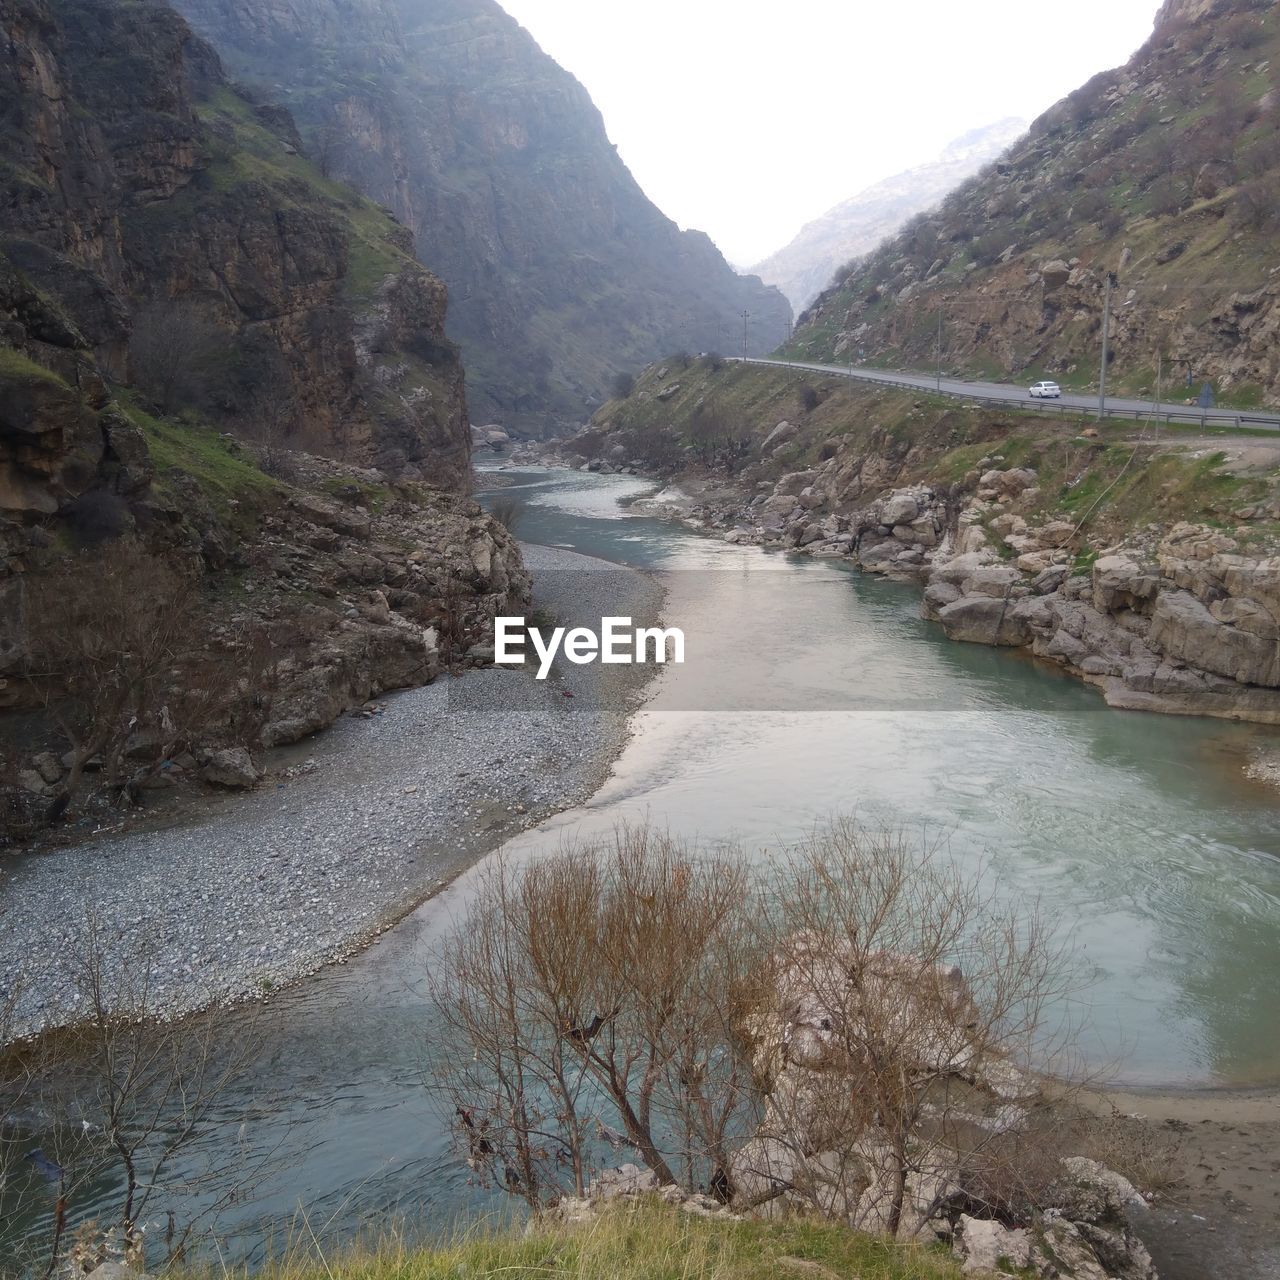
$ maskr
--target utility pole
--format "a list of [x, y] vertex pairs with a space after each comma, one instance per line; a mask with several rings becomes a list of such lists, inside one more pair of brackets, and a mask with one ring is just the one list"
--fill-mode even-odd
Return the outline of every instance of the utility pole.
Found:
[[1163, 356], [1161, 351], [1158, 355], [1156, 382], [1155, 421], [1155, 436], [1158, 441], [1159, 436], [1160, 414], [1160, 407], [1162, 396], [1162, 368]]
[[941, 301], [938, 307], [936, 353], [936, 367], [937, 371], [936, 384], [937, 392], [941, 392], [942, 370], [943, 311]]
[[1109, 355], [1109, 334], [1111, 294], [1116, 275], [1108, 270], [1106, 274], [1104, 296], [1104, 313], [1102, 325], [1102, 346], [1099, 397], [1099, 421], [1105, 420], [1105, 397]]
[[745, 362], [747, 358], [748, 342], [748, 325], [751, 314], [747, 309], [740, 314], [743, 321], [742, 360]]

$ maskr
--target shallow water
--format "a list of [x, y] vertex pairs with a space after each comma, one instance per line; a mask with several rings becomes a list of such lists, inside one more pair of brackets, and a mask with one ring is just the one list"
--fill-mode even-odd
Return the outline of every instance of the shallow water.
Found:
[[[1280, 810], [1274, 792], [1245, 781], [1238, 765], [1263, 729], [1108, 710], [1093, 691], [1015, 653], [949, 642], [920, 618], [917, 589], [856, 574], [836, 564], [724, 544], [621, 509], [647, 486], [629, 478], [527, 469], [500, 492], [523, 500], [518, 536], [662, 572], [669, 590], [664, 621], [686, 630], [687, 662], [662, 675], [611, 778], [586, 807], [564, 814], [516, 842], [524, 855], [645, 818], [707, 843], [733, 840], [756, 859], [829, 813], [854, 811], [944, 838], [950, 854], [1012, 894], [1033, 895], [1077, 949], [1088, 980], [1080, 1047], [1090, 1062], [1129, 1084], [1238, 1084], [1280, 1080]], [[323, 974], [270, 1003], [253, 1074], [226, 1103], [229, 1129], [208, 1135], [210, 1148], [225, 1141], [249, 1094], [262, 1112], [247, 1139], [260, 1148], [286, 1137], [296, 1157], [269, 1196], [226, 1221], [231, 1255], [261, 1255], [263, 1219], [277, 1221], [303, 1205], [313, 1226], [341, 1235], [394, 1211], [435, 1224], [494, 1203], [479, 1194], [450, 1150], [422, 1082], [430, 1068], [431, 1010], [422, 985], [434, 935], [466, 908], [466, 876], [351, 963]]]

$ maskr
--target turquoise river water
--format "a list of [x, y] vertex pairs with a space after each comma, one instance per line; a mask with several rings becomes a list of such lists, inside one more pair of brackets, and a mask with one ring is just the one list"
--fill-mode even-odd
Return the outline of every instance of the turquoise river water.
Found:
[[[756, 858], [831, 813], [856, 811], [945, 839], [947, 852], [1016, 894], [1034, 896], [1080, 956], [1086, 980], [1076, 1008], [1084, 1057], [1125, 1085], [1173, 1087], [1275, 1083], [1280, 1068], [1280, 794], [1245, 778], [1241, 764], [1271, 730], [1108, 710], [1095, 692], [1015, 653], [947, 642], [937, 627], [920, 620], [918, 589], [857, 574], [833, 563], [730, 545], [627, 511], [621, 503], [646, 489], [640, 480], [531, 468], [506, 472], [503, 494], [522, 500], [519, 536], [659, 572], [668, 590], [664, 620], [686, 632], [687, 662], [661, 675], [611, 778], [586, 806], [561, 815], [515, 842], [524, 853], [608, 831], [622, 821], [652, 820], [694, 840], [735, 842]], [[434, 1225], [492, 1204], [469, 1184], [422, 1083], [430, 1064], [432, 1012], [422, 983], [434, 936], [467, 905], [466, 875], [346, 966], [330, 969], [273, 1001], [249, 1081], [258, 1119], [241, 1128], [245, 1097], [226, 1098], [227, 1124], [254, 1147], [283, 1140], [295, 1156], [264, 1198], [224, 1220], [232, 1255], [261, 1256], [264, 1220], [279, 1222], [303, 1205], [315, 1229], [344, 1234], [396, 1212]]]

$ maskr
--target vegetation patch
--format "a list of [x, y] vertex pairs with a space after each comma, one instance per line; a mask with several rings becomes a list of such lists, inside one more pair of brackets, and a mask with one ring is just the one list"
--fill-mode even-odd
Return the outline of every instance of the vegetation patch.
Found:
[[[163, 490], [165, 472], [180, 472], [194, 479], [217, 512], [232, 524], [241, 523], [254, 507], [270, 498], [283, 487], [241, 456], [234, 441], [208, 427], [158, 418], [141, 409], [131, 398], [121, 397], [119, 402], [123, 411], [142, 430], [157, 473], [157, 484]], [[236, 512], [239, 504], [248, 509]]]
[[31, 383], [43, 383], [70, 391], [70, 387], [63, 378], [51, 370], [33, 361], [15, 349], [0, 346], [0, 377], [10, 381], [21, 381]]
[[618, 1205], [582, 1226], [565, 1227], [548, 1220], [529, 1229], [472, 1229], [451, 1243], [417, 1248], [398, 1239], [322, 1260], [304, 1256], [265, 1270], [262, 1280], [469, 1280], [501, 1276], [505, 1280], [754, 1280], [829, 1280], [833, 1277], [859, 1277], [863, 1280], [956, 1280], [962, 1272], [944, 1251], [872, 1238], [829, 1223], [799, 1219], [767, 1223], [708, 1219], [685, 1214], [655, 1201]]

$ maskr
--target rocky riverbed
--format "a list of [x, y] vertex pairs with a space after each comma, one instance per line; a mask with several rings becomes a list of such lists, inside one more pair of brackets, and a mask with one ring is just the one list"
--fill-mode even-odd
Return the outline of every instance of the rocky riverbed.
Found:
[[[15, 992], [20, 1034], [74, 1021], [83, 1001], [73, 977], [92, 923], [111, 987], [126, 975], [150, 972], [149, 1009], [164, 1015], [259, 995], [350, 954], [471, 862], [524, 827], [587, 798], [599, 785], [626, 738], [629, 713], [641, 698], [647, 668], [558, 665], [547, 682], [536, 682], [530, 669], [489, 668], [388, 697], [276, 759], [260, 789], [225, 801], [177, 827], [116, 833], [66, 849], [9, 860], [0, 871], [0, 1002]], [[632, 570], [562, 550], [526, 546], [525, 563], [535, 576], [535, 603], [562, 623], [598, 623], [606, 613], [654, 619], [663, 596], [656, 581]]]

